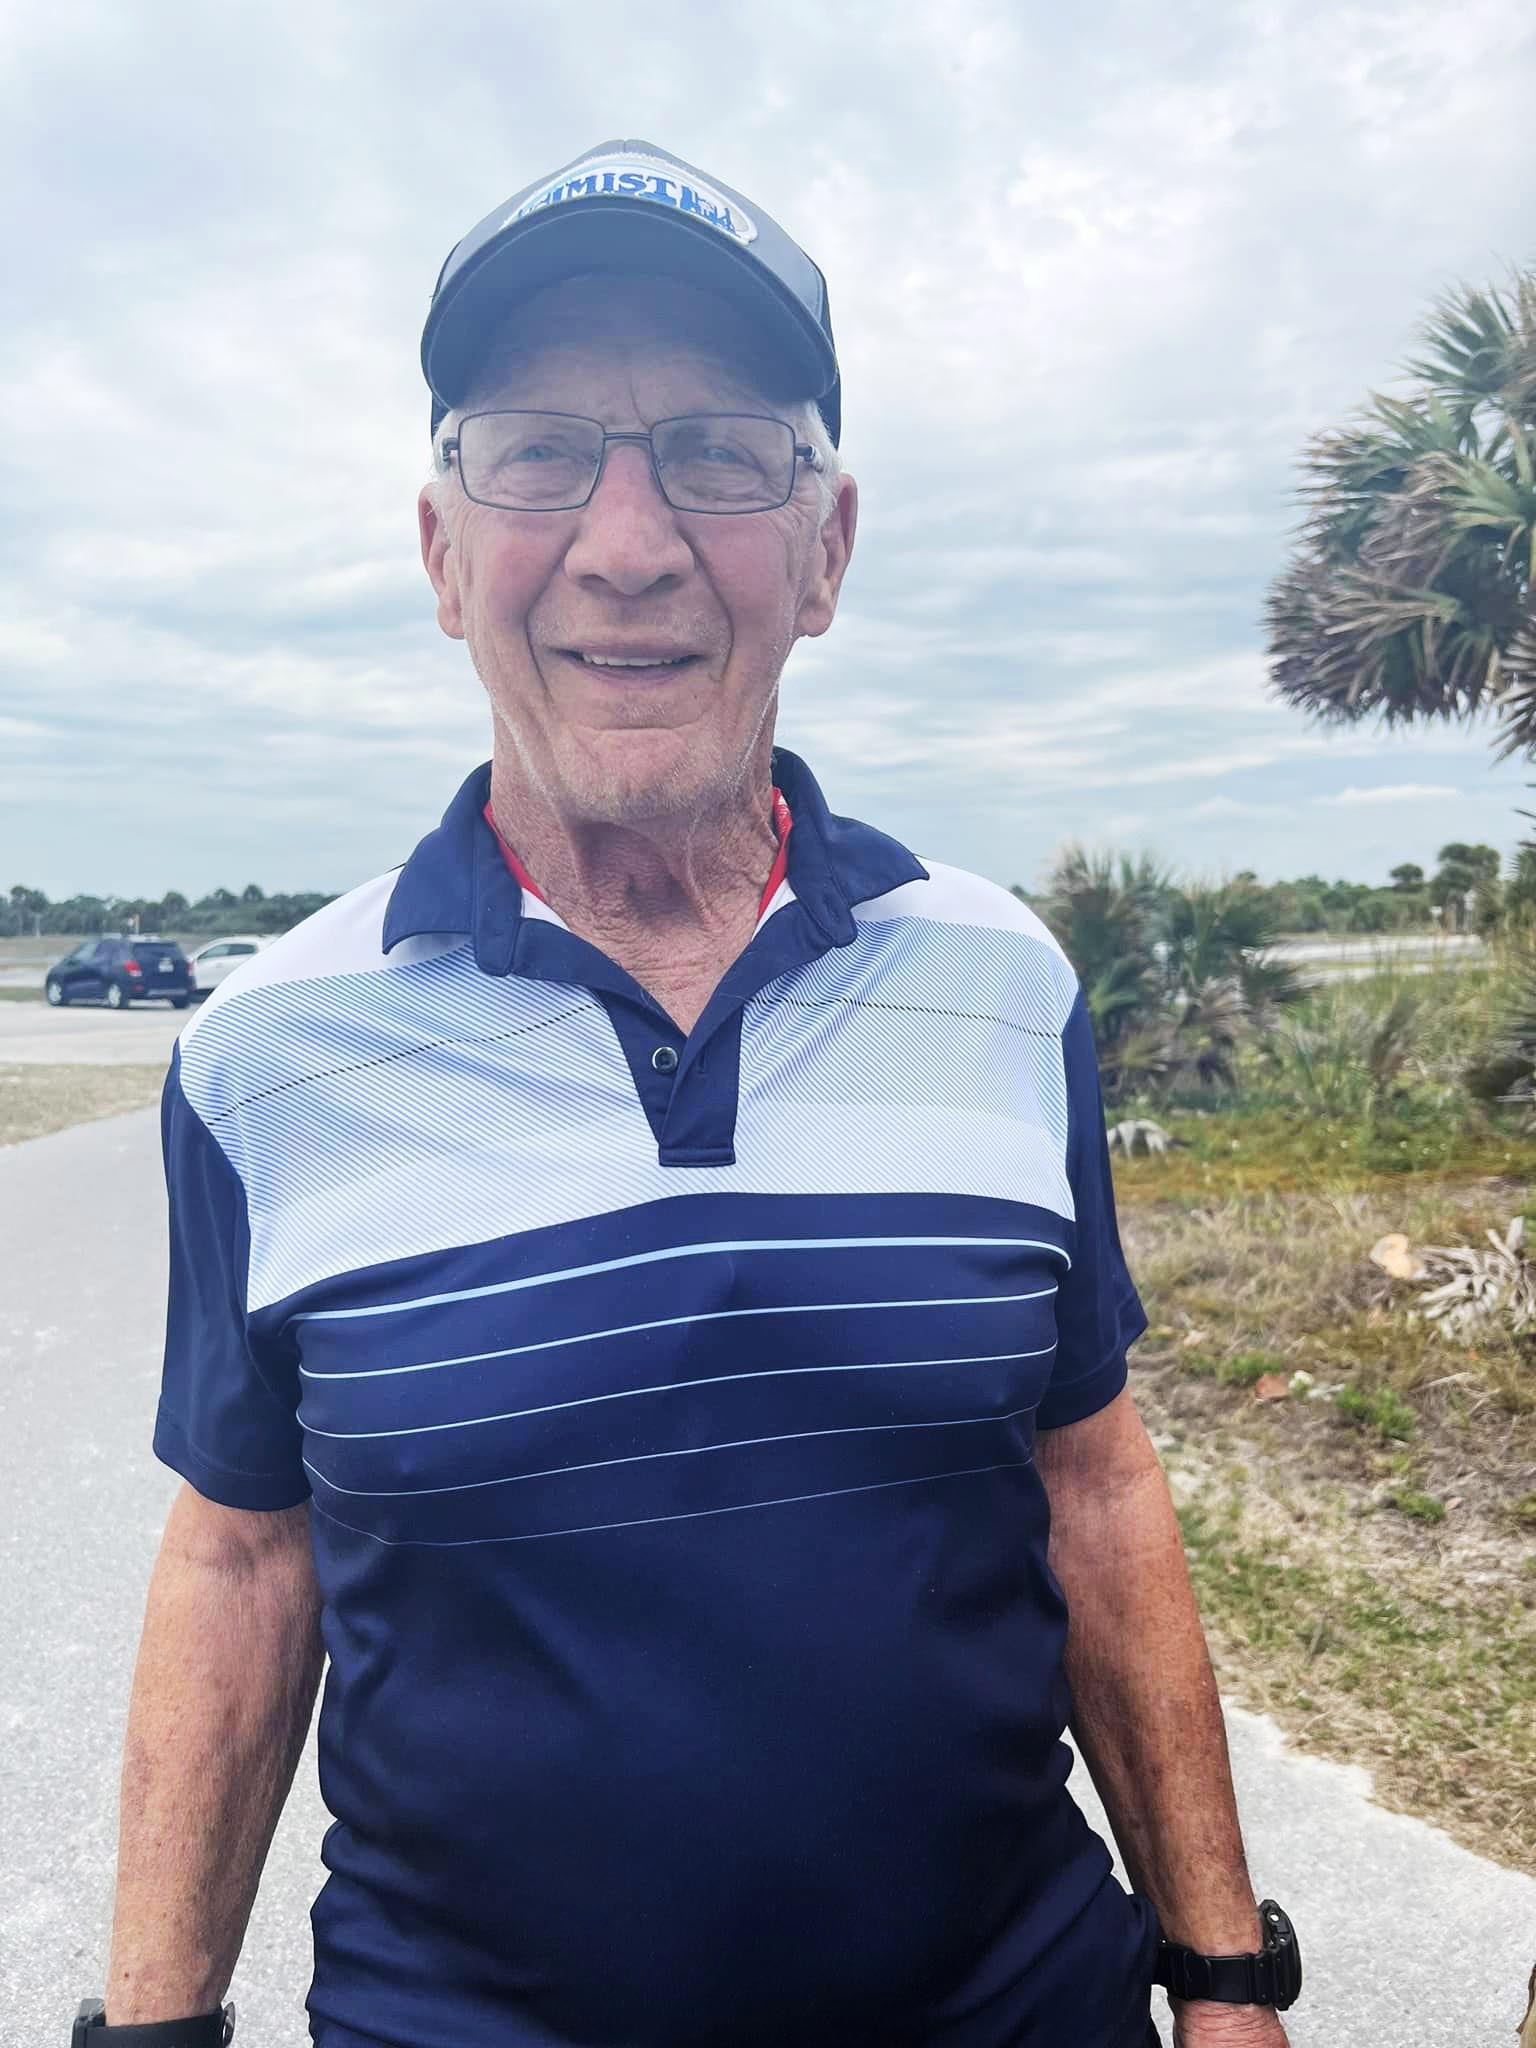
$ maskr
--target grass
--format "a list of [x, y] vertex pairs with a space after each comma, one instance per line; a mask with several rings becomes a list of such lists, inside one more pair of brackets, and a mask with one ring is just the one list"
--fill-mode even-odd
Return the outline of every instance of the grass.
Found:
[[1125, 1114], [1154, 1116], [1169, 1132], [1175, 1148], [1161, 1156], [1142, 1154], [1116, 1162], [1116, 1185], [1128, 1196], [1197, 1203], [1211, 1197], [1373, 1186], [1386, 1177], [1405, 1181], [1476, 1176], [1516, 1175], [1536, 1169], [1536, 1144], [1509, 1119], [1482, 1118], [1465, 1125], [1448, 1117], [1437, 1123], [1415, 1115], [1366, 1121], [1354, 1116], [1311, 1115], [1295, 1107], [1238, 1104], [1215, 1110], [1161, 1110], [1141, 1104]]
[[1218, 1358], [1205, 1351], [1194, 1348], [1182, 1362], [1185, 1371], [1194, 1375], [1212, 1378], [1225, 1385], [1251, 1387], [1265, 1374], [1284, 1370], [1283, 1361], [1273, 1354], [1265, 1352], [1242, 1352], [1230, 1358]]
[[1463, 1083], [1469, 1056], [1485, 1043], [1505, 971], [1497, 954], [1487, 968], [1413, 976], [1385, 974], [1319, 988], [1238, 1049], [1226, 1094], [1192, 1092], [1161, 1102], [1117, 1102], [1111, 1119], [1147, 1115], [1164, 1125], [1175, 1141], [1172, 1153], [1124, 1161], [1127, 1192], [1195, 1202], [1210, 1196], [1372, 1185], [1382, 1180], [1529, 1173], [1536, 1165], [1536, 1146], [1518, 1111], [1489, 1111], [1472, 1100]]
[[164, 1079], [165, 1066], [0, 1064], [0, 1145], [16, 1144], [78, 1124], [144, 1107], [158, 1101]]
[[1409, 1438], [1425, 1412], [1437, 1432], [1456, 1426], [1456, 1417], [1521, 1423], [1523, 1435], [1536, 1436], [1536, 1360], [1530, 1344], [1492, 1323], [1468, 1347], [1446, 1341], [1431, 1322], [1413, 1315], [1419, 1289], [1387, 1277], [1367, 1257], [1374, 1242], [1391, 1231], [1403, 1231], [1415, 1245], [1473, 1241], [1526, 1207], [1529, 1183], [1502, 1179], [1337, 1189], [1330, 1192], [1235, 1194], [1200, 1205], [1145, 1200], [1122, 1167], [1116, 1175], [1129, 1261], [1153, 1326], [1141, 1353], [1238, 1389], [1265, 1374], [1308, 1371], [1320, 1387], [1338, 1388], [1337, 1413], [1363, 1435]]
[[1456, 1569], [1427, 1550], [1436, 1539], [1425, 1529], [1410, 1555], [1360, 1558], [1360, 1516], [1343, 1498], [1317, 1508], [1293, 1492], [1260, 1490], [1247, 1480], [1197, 1492], [1178, 1511], [1193, 1582], [1224, 1691], [1255, 1710], [1273, 1713], [1299, 1747], [1370, 1768], [1381, 1804], [1435, 1819], [1468, 1847], [1510, 1866], [1536, 1872], [1536, 1579], [1527, 1573], [1524, 1587], [1470, 1588]]
[[1432, 1496], [1409, 1489], [1403, 1489], [1387, 1495], [1389, 1502], [1402, 1513], [1428, 1523], [1437, 1523], [1444, 1520], [1447, 1512], [1445, 1503]]
[[[1468, 1345], [1448, 1342], [1413, 1309], [1419, 1289], [1388, 1277], [1367, 1256], [1378, 1237], [1401, 1230], [1415, 1246], [1476, 1241], [1532, 1203], [1536, 1147], [1526, 1135], [1465, 1126], [1434, 1170], [1382, 1171], [1357, 1144], [1358, 1125], [1267, 1109], [1164, 1124], [1194, 1131], [1185, 1152], [1115, 1162], [1123, 1238], [1152, 1327], [1132, 1356], [1135, 1401], [1164, 1453], [1217, 1676], [1228, 1696], [1272, 1715], [1300, 1747], [1371, 1768], [1382, 1803], [1434, 1820], [1473, 1850], [1536, 1875], [1536, 1346], [1490, 1324]], [[1300, 1370], [1311, 1376], [1279, 1400], [1257, 1398]]]
[[1417, 1422], [1416, 1412], [1388, 1386], [1366, 1392], [1349, 1385], [1338, 1388], [1333, 1397], [1335, 1406], [1341, 1413], [1387, 1440], [1405, 1440], [1413, 1435]]

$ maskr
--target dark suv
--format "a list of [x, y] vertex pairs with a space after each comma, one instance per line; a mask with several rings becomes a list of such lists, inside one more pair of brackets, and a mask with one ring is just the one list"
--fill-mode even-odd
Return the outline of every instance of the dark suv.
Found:
[[88, 940], [48, 970], [44, 986], [48, 1004], [59, 1008], [76, 1001], [98, 1001], [113, 1009], [125, 1009], [131, 1002], [150, 999], [167, 1000], [177, 1009], [187, 1008], [192, 998], [192, 979], [188, 960], [177, 943], [152, 936], [130, 938], [108, 937]]

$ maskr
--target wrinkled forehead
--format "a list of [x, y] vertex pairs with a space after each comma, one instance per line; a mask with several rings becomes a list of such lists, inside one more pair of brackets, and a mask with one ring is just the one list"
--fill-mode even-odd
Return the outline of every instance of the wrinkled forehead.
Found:
[[581, 410], [583, 392], [593, 404], [625, 391], [653, 391], [663, 406], [763, 408], [794, 399], [750, 325], [726, 299], [664, 278], [593, 276], [565, 280], [528, 299], [507, 317], [488, 347], [464, 410], [495, 404]]

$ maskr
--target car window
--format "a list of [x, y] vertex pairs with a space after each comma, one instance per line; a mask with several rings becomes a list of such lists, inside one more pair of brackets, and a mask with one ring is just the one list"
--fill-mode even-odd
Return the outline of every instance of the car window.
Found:
[[200, 960], [208, 961], [226, 957], [232, 949], [226, 945], [216, 944], [203, 948], [199, 955]]
[[230, 945], [227, 949], [228, 953], [232, 955], [246, 956], [253, 955], [258, 949], [254, 944], [244, 943]]
[[117, 942], [101, 941], [96, 946], [91, 956], [92, 963], [98, 965], [112, 964], [117, 954]]

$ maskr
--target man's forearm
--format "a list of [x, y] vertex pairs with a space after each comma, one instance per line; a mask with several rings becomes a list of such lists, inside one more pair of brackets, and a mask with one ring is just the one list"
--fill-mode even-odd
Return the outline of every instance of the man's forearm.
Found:
[[322, 1661], [318, 1611], [303, 1510], [260, 1518], [273, 1540], [246, 1555], [214, 1547], [194, 1504], [177, 1502], [151, 1583], [132, 1696], [122, 1775], [118, 1875], [106, 2003], [110, 2024], [134, 2024], [187, 2016], [218, 2005], [233, 1973], [265, 1857], [306, 1735]]
[[1068, 1599], [1071, 1625], [1065, 1665], [1073, 1696], [1071, 1730], [1103, 1802], [1134, 1889], [1151, 1899], [1167, 1937], [1209, 1954], [1251, 1952], [1263, 1946], [1261, 1928], [1242, 1844], [1220, 1701], [1190, 1583], [1176, 1517], [1162, 1470], [1154, 1465], [1136, 1482], [1109, 1496], [1053, 1490], [1050, 1563]]

